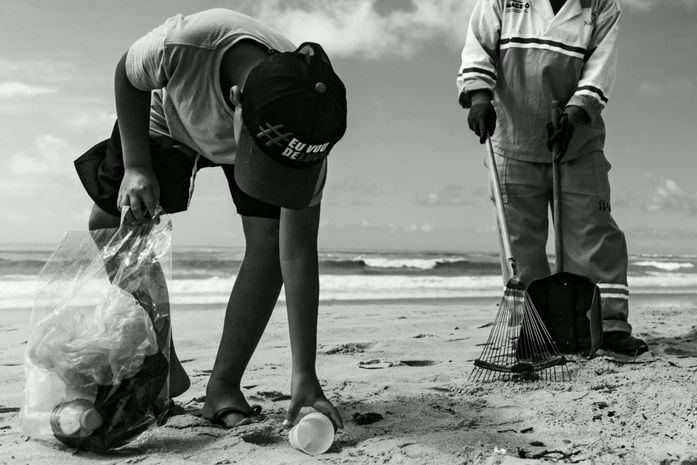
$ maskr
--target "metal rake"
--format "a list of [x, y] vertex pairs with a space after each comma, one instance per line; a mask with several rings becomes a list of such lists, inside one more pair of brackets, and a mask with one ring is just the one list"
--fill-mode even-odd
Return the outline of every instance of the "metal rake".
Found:
[[479, 358], [474, 361], [475, 366], [469, 378], [478, 381], [516, 380], [529, 381], [539, 380], [564, 381], [570, 380], [570, 374], [566, 366], [567, 360], [558, 350], [517, 274], [515, 258], [513, 256], [499, 179], [492, 144], [487, 138], [488, 163], [494, 194], [497, 216], [509, 277], [492, 329]]

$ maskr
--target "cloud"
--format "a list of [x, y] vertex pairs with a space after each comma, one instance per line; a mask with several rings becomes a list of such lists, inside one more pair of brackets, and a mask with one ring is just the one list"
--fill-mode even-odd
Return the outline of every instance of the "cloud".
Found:
[[35, 178], [40, 182], [48, 177], [52, 179], [56, 177], [65, 177], [73, 174], [72, 160], [79, 155], [79, 151], [73, 147], [66, 141], [50, 134], [44, 134], [36, 137], [34, 150], [30, 153], [26, 152], [15, 153], [10, 156], [10, 171], [15, 176]]
[[697, 230], [685, 228], [661, 228], [645, 226], [639, 226], [625, 229], [625, 233], [630, 236], [647, 238], [655, 240], [657, 238], [686, 239], [692, 241], [694, 238]]
[[427, 206], [456, 206], [471, 205], [474, 197], [485, 195], [481, 192], [475, 192], [471, 189], [466, 189], [463, 185], [455, 184], [450, 184], [445, 186], [438, 192], [432, 192], [418, 196], [416, 200], [416, 205]]
[[112, 85], [110, 75], [104, 73], [96, 67], [89, 67], [82, 69], [70, 62], [53, 59], [39, 60], [26, 60], [14, 61], [0, 59], [0, 98], [6, 101], [0, 107], [0, 112], [7, 114], [23, 113], [27, 109], [21, 106], [27, 103], [29, 99], [39, 96], [49, 95], [52, 103], [59, 102], [67, 108], [72, 108], [83, 102], [102, 105], [106, 101], [104, 97], [97, 98], [94, 91], [102, 92], [104, 88], [108, 88]]
[[[476, 0], [417, 0], [401, 3], [401, 7], [386, 10], [378, 8], [379, 0], [269, 0], [254, 7], [253, 16], [273, 26], [297, 43], [308, 40], [322, 43], [332, 56], [355, 56], [372, 59], [388, 55], [411, 56], [426, 43], [434, 39], [441, 39], [458, 49], [462, 47], [467, 29], [468, 19]], [[382, 0], [380, 8], [386, 3]]]
[[672, 78], [659, 83], [658, 82], [644, 81], [639, 86], [639, 91], [640, 97], [657, 97], [661, 98], [674, 97], [684, 98], [691, 95], [697, 95], [697, 84], [693, 81], [686, 78]]
[[343, 223], [334, 221], [335, 220], [326, 219], [322, 219], [320, 222], [319, 227], [323, 229], [329, 229], [340, 230], [345, 228], [347, 226]]
[[687, 191], [681, 188], [674, 180], [669, 179], [664, 181], [656, 189], [648, 206], [648, 211], [685, 211], [692, 215], [697, 214], [697, 193]]
[[406, 226], [401, 227], [397, 227], [396, 232], [410, 232], [431, 233], [435, 231], [435, 230], [431, 224], [427, 223], [421, 224], [410, 224]]
[[619, 192], [613, 191], [612, 196], [612, 208], [621, 207], [632, 207], [636, 200], [636, 195], [631, 192]]
[[668, 0], [664, 1], [650, 0], [622, 0], [621, 4], [623, 8], [641, 11], [651, 11], [657, 8], [665, 9], [665, 8], [670, 6], [674, 7], [676, 6], [686, 8], [691, 10], [697, 8], [697, 1], [693, 0]]
[[[375, 59], [387, 56], [410, 57], [430, 41], [437, 40], [458, 51], [464, 44], [470, 14], [477, 0], [269, 0], [261, 2], [242, 2], [251, 15], [276, 28], [295, 42], [314, 41], [322, 43], [331, 56], [357, 57]], [[697, 0], [622, 0], [622, 6], [629, 10], [645, 12], [660, 8], [672, 7], [694, 9], [697, 5]]]
[[[34, 182], [28, 181], [25, 179], [17, 179], [4, 177], [0, 183], [0, 199], [5, 200], [13, 198], [32, 197], [36, 194], [36, 186]], [[3, 210], [3, 221], [7, 221], [11, 224], [6, 215], [10, 213], [12, 209], [8, 208]], [[22, 212], [23, 215], [27, 213]]]
[[64, 121], [64, 124], [70, 129], [83, 133], [89, 131], [97, 134], [101, 134], [105, 138], [109, 136], [113, 127], [117, 117], [115, 112], [109, 112], [93, 109], [85, 109], [80, 112], [73, 115]]
[[338, 195], [352, 195], [361, 194], [369, 196], [377, 196], [384, 195], [387, 191], [384, 185], [379, 183], [361, 179], [348, 179], [350, 180], [333, 181], [327, 185], [325, 192], [330, 191]]
[[31, 97], [48, 94], [53, 94], [58, 92], [58, 90], [54, 88], [44, 86], [28, 84], [17, 81], [5, 81], [0, 83], [0, 98]]
[[[429, 223], [415, 224], [417, 223], [405, 224], [399, 224], [391, 223], [387, 224], [379, 223], [374, 223], [366, 219], [362, 219], [358, 224], [341, 224], [341, 229], [349, 227], [357, 227], [366, 230], [385, 232], [392, 234], [415, 233], [428, 234], [436, 232], [436, 229]], [[337, 224], [332, 224], [333, 228], [337, 228]]]
[[327, 205], [344, 206], [366, 206], [374, 204], [376, 200], [384, 197], [388, 192], [385, 186], [371, 181], [354, 179], [342, 181], [335, 181], [330, 179], [325, 188], [323, 198], [323, 204]]
[[39, 79], [43, 82], [52, 83], [63, 82], [67, 80], [73, 80], [77, 78], [83, 78], [86, 74], [85, 70], [78, 71], [69, 62], [50, 59], [51, 60], [27, 60], [13, 61], [0, 59], [0, 80], [25, 82], [31, 80], [35, 80]]

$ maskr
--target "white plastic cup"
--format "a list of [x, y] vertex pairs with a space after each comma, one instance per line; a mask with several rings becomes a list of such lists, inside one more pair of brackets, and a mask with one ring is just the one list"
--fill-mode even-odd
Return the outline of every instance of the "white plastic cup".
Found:
[[322, 413], [314, 412], [303, 417], [289, 432], [289, 440], [291, 445], [295, 448], [310, 455], [318, 455], [327, 451], [332, 445], [334, 438], [334, 427], [330, 419]]
[[51, 413], [50, 418], [50, 424], [54, 434], [61, 436], [74, 437], [81, 437], [88, 436], [103, 424], [103, 419], [101, 415], [94, 407], [92, 403], [84, 399], [76, 399], [76, 400], [58, 405]]

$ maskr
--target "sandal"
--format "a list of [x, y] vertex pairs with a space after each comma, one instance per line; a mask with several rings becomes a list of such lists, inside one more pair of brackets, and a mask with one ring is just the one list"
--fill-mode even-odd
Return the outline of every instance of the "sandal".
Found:
[[[255, 404], [251, 406], [249, 411], [245, 411], [237, 407], [224, 407], [215, 412], [212, 417], [205, 419], [218, 426], [225, 428], [233, 428], [246, 425], [263, 420], [265, 416], [261, 414], [263, 408], [259, 405]], [[237, 414], [243, 417], [233, 425], [229, 425], [224, 422], [224, 418], [229, 414]]]

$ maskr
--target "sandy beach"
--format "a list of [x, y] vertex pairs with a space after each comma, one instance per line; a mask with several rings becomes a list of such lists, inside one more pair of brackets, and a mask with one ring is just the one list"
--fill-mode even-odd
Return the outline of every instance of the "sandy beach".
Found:
[[570, 365], [572, 382], [476, 383], [467, 378], [489, 332], [498, 298], [321, 304], [317, 369], [328, 397], [340, 407], [346, 424], [327, 453], [312, 457], [292, 448], [280, 426], [288, 403], [290, 360], [285, 308], [279, 304], [242, 383], [248, 400], [261, 404], [269, 417], [263, 422], [233, 430], [220, 429], [201, 418], [205, 387], [217, 346], [223, 313], [220, 306], [205, 308], [173, 306], [173, 329], [178, 351], [192, 380], [192, 388], [176, 400], [176, 408], [166, 425], [148, 431], [124, 449], [105, 456], [78, 451], [55, 443], [43, 443], [24, 437], [17, 427], [23, 380], [22, 359], [28, 328], [29, 313], [4, 310], [0, 313], [0, 464], [84, 464], [88, 463], [191, 464], [464, 464], [571, 463], [594, 464], [697, 464], [697, 328], [696, 324], [697, 295], [635, 296], [631, 316], [637, 334], [646, 338], [652, 350], [634, 360], [619, 360], [603, 354], [592, 360], [575, 358]]

